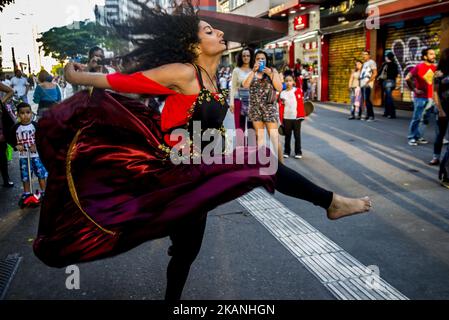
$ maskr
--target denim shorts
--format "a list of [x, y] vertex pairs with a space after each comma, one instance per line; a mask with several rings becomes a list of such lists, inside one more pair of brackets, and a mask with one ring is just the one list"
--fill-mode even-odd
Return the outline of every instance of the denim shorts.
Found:
[[[34, 158], [30, 158], [31, 169], [31, 173], [38, 177], [39, 180], [45, 179], [49, 176], [39, 157], [32, 157]], [[26, 158], [20, 158], [19, 160], [20, 166], [21, 178], [22, 182], [26, 182], [30, 180], [28, 168], [28, 159]]]

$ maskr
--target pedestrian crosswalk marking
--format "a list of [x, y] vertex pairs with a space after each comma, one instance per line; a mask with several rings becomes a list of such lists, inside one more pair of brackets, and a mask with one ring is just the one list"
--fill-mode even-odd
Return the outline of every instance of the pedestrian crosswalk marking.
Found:
[[345, 300], [408, 300], [408, 298], [381, 278], [372, 266], [367, 267], [325, 236], [303, 219], [287, 208], [263, 189], [257, 189], [237, 199], [239, 203], [246, 209], [294, 256], [338, 299]]

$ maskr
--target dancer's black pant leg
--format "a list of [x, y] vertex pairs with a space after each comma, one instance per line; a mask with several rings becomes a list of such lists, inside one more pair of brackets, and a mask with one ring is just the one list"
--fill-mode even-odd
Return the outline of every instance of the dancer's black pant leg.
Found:
[[284, 194], [297, 198], [305, 200], [323, 208], [327, 209], [330, 207], [333, 197], [333, 193], [318, 186], [297, 172], [280, 163], [279, 162], [276, 177], [275, 189]]
[[168, 265], [167, 272], [167, 285], [165, 299], [172, 301], [181, 299], [182, 292], [190, 270], [190, 267], [196, 258], [200, 250], [206, 224], [207, 213], [203, 213], [200, 217], [193, 220], [188, 220], [177, 224], [170, 233], [170, 238], [172, 241], [172, 245], [169, 249], [169, 253], [172, 257]]

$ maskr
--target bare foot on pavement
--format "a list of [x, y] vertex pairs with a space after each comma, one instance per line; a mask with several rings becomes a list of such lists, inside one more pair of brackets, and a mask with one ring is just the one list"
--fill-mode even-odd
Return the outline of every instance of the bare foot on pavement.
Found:
[[327, 215], [330, 220], [335, 220], [344, 217], [352, 215], [369, 211], [372, 206], [371, 201], [369, 197], [359, 198], [348, 198], [340, 196], [334, 193], [333, 199], [331, 204], [327, 211]]

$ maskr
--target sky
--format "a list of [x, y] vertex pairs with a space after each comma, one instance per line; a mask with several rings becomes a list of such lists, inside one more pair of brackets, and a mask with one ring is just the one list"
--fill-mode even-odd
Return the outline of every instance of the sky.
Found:
[[[95, 4], [103, 5], [105, 0], [16, 0], [14, 4], [7, 6], [1, 14], [0, 12], [0, 28], [10, 28], [11, 24], [18, 21], [24, 21], [28, 20], [37, 24], [39, 33], [45, 31], [53, 27], [67, 25], [74, 21], [88, 19], [94, 19], [94, 15], [93, 11]], [[16, 16], [21, 20], [15, 20]]]
[[19, 62], [27, 63], [27, 55], [30, 55], [31, 71], [38, 71], [41, 65], [48, 69], [56, 62], [53, 59], [40, 57], [37, 49], [37, 45], [35, 40], [39, 33], [44, 32], [54, 27], [58, 27], [68, 25], [75, 21], [81, 21], [87, 19], [95, 20], [94, 10], [95, 4], [104, 5], [104, 0], [15, 0], [15, 4], [7, 5], [0, 14], [0, 33], [2, 49], [3, 63], [4, 67], [12, 65], [12, 58], [11, 47], [14, 47], [16, 58]]

